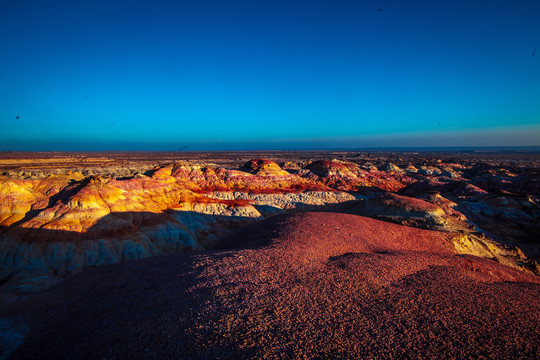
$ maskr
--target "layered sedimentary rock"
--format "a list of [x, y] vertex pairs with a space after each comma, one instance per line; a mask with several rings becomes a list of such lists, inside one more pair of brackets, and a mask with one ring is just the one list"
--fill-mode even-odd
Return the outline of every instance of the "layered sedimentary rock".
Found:
[[42, 180], [23, 180], [3, 178], [0, 184], [2, 195], [0, 206], [1, 233], [0, 252], [1, 270], [0, 277], [9, 285], [28, 290], [47, 287], [62, 277], [88, 266], [105, 264], [182, 251], [205, 249], [228, 230], [254, 221], [262, 216], [270, 216], [286, 209], [304, 209], [314, 206], [346, 201], [354, 199], [352, 195], [335, 191], [321, 183], [282, 171], [274, 162], [258, 160], [246, 164], [242, 169], [251, 171], [229, 170], [178, 162], [154, 169], [145, 176], [118, 179], [98, 176], [85, 177], [80, 174], [48, 177]]
[[[537, 195], [512, 193], [499, 188], [495, 191], [484, 183], [475, 181], [473, 177], [472, 185], [463, 180], [459, 181], [451, 179], [424, 179], [410, 184], [400, 190], [399, 194], [427, 199], [436, 195], [441, 196], [456, 204], [453, 208], [463, 216], [469, 224], [474, 224], [474, 228], [500, 243], [512, 247], [518, 247], [531, 257], [535, 259], [540, 259], [540, 243], [537, 235], [540, 231], [540, 213], [538, 203], [540, 199]], [[505, 186], [523, 189], [521, 185], [512, 185], [508, 184]], [[486, 190], [476, 185], [486, 186]], [[529, 185], [529, 189], [534, 190], [534, 186]], [[522, 180], [515, 179], [518, 183]]]
[[487, 162], [448, 161], [367, 155], [363, 160], [356, 155], [340, 155], [339, 159], [320, 159], [323, 155], [309, 154], [320, 158], [313, 160], [308, 157], [291, 161], [260, 159], [238, 161], [238, 165], [226, 167], [210, 164], [181, 161], [143, 161], [142, 155], [136, 155], [139, 165], [123, 160], [119, 162], [107, 156], [95, 157], [87, 161], [92, 167], [84, 169], [85, 157], [72, 158], [80, 172], [57, 169], [48, 162], [38, 164], [42, 169], [24, 170], [24, 164], [4, 172], [0, 179], [0, 281], [7, 287], [28, 290], [42, 289], [85, 267], [186, 251], [209, 249], [229, 231], [286, 211], [332, 211], [362, 215], [403, 225], [451, 233], [452, 246], [460, 253], [481, 256], [515, 267], [538, 273], [540, 269], [532, 259], [540, 259], [538, 237], [540, 220], [534, 163], [502, 168]]
[[400, 173], [390, 173], [374, 169], [367, 171], [363, 169], [357, 164], [342, 161], [332, 160], [320, 160], [312, 162], [304, 168], [309, 171], [302, 174], [307, 178], [319, 181], [330, 187], [344, 191], [350, 191], [357, 192], [378, 190], [391, 191], [397, 191], [415, 180]]
[[375, 217], [406, 225], [426, 228], [430, 229], [445, 230], [448, 223], [444, 210], [432, 203], [425, 200], [388, 193], [381, 195], [368, 198], [365, 200], [361, 200], [351, 203], [347, 212], [366, 216]]
[[488, 238], [483, 234], [477, 231], [474, 225], [467, 221], [467, 217], [457, 210], [457, 204], [437, 194], [428, 196], [427, 200], [388, 193], [360, 200], [352, 201], [340, 206], [341, 212], [372, 217], [378, 219], [403, 225], [451, 233], [450, 240], [458, 253], [486, 257], [511, 266], [518, 264], [526, 264], [534, 272], [538, 271], [537, 263], [526, 258], [521, 251], [503, 246]]
[[264, 159], [255, 159], [257, 160], [252, 160], [246, 163], [242, 168], [244, 170], [254, 174], [258, 176], [286, 176], [290, 174], [286, 171], [282, 170], [280, 166], [276, 163], [270, 160]]

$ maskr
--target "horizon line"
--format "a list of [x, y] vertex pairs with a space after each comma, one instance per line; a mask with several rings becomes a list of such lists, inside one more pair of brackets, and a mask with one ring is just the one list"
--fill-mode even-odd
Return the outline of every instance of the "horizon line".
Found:
[[415, 146], [391, 146], [369, 147], [347, 148], [317, 148], [279, 149], [245, 149], [213, 150], [0, 150], [0, 153], [131, 153], [210, 153], [219, 152], [223, 153], [234, 152], [242, 152], [246, 153], [253, 152], [320, 152], [343, 151], [349, 152], [366, 151], [446, 151], [498, 151], [517, 151], [540, 152], [540, 146], [519, 145], [513, 146], [503, 145], [505, 146], [427, 146], [423, 147]]

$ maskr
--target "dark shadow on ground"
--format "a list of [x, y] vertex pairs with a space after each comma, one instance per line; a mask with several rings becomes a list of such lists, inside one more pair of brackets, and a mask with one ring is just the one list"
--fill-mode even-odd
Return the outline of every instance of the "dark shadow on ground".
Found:
[[[297, 261], [289, 262], [280, 248], [225, 250], [160, 256], [88, 269], [45, 292], [27, 296], [0, 309], [0, 317], [15, 324], [23, 324], [28, 330], [20, 347], [14, 351], [9, 359], [216, 359], [296, 358], [301, 352], [311, 359], [330, 358], [350, 359], [363, 358], [536, 358], [540, 353], [538, 344], [538, 299], [540, 285], [530, 282], [485, 282], [474, 277], [489, 277], [488, 272], [507, 268], [489, 260], [471, 257], [463, 259], [450, 255], [410, 251], [353, 252], [341, 249], [338, 234], [327, 242], [322, 235], [347, 226], [351, 220], [332, 214], [297, 214], [279, 216], [236, 232], [236, 237], [248, 246], [268, 244], [272, 239], [295, 234], [297, 230], [312, 239], [320, 239], [318, 246], [323, 266], [311, 268], [293, 255], [301, 255], [302, 251], [290, 253]], [[300, 225], [311, 222], [308, 228], [289, 224], [288, 233], [282, 234], [286, 217], [297, 218]], [[380, 277], [396, 274], [396, 279], [382, 287], [378, 282]]]

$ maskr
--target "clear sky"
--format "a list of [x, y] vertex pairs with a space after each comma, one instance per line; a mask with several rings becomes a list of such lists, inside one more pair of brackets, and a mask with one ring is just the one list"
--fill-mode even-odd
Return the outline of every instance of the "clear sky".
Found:
[[86, 1], [4, 0], [0, 2], [0, 150], [180, 150], [198, 150], [344, 148], [403, 146], [540, 146], [540, 0], [416, 0], [344, 1], [336, 0], [158, 1]]

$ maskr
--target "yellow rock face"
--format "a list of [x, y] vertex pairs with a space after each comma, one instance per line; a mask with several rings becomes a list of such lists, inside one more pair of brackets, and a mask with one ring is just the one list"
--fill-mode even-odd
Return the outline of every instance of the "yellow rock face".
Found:
[[[148, 176], [139, 176], [123, 179], [115, 179], [104, 176], [85, 177], [78, 173], [51, 176], [40, 180], [0, 177], [0, 278], [4, 278], [14, 272], [19, 274], [39, 272], [44, 273], [66, 274], [89, 265], [96, 265], [192, 249], [201, 249], [212, 244], [224, 231], [250, 222], [264, 214], [273, 214], [283, 209], [294, 208], [302, 204], [314, 204], [350, 200], [349, 194], [339, 194], [318, 182], [282, 171], [275, 163], [259, 162], [253, 173], [180, 163], [170, 164], [156, 169]], [[264, 196], [276, 197], [268, 206]], [[311, 194], [298, 194], [306, 190], [315, 191]], [[321, 190], [328, 196], [321, 196]]]

